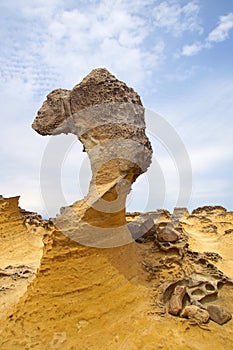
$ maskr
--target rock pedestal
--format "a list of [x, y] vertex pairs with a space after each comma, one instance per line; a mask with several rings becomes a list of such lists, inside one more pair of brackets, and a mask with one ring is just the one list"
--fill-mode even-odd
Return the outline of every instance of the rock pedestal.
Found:
[[91, 246], [102, 247], [118, 246], [132, 241], [132, 237], [126, 223], [125, 214], [125, 205], [126, 197], [130, 191], [131, 185], [139, 175], [145, 172], [150, 165], [152, 153], [151, 145], [145, 133], [144, 109], [138, 94], [124, 83], [118, 80], [105, 69], [95, 69], [77, 85], [71, 90], [65, 90], [59, 89], [52, 92], [48, 95], [32, 125], [35, 130], [42, 135], [56, 135], [62, 133], [74, 133], [82, 143], [90, 159], [92, 172], [92, 178], [87, 196], [81, 201], [76, 202], [71, 206], [62, 209], [55, 222], [56, 226], [68, 237], [80, 243]]

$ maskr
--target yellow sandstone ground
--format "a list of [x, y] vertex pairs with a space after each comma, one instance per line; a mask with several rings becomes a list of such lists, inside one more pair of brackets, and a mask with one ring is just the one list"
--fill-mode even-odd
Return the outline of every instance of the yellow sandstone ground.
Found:
[[[82, 246], [66, 237], [54, 228], [44, 229], [44, 252], [36, 276], [26, 290], [21, 288], [21, 298], [16, 294], [13, 306], [13, 298], [2, 313], [0, 324], [0, 350], [45, 350], [49, 349], [75, 350], [84, 349], [103, 350], [107, 349], [118, 350], [150, 350], [155, 349], [208, 350], [213, 347], [217, 350], [233, 350], [233, 320], [221, 326], [211, 321], [205, 325], [199, 325], [184, 319], [167, 314], [166, 294], [162, 293], [171, 282], [183, 278], [189, 273], [203, 273], [204, 268], [196, 263], [191, 256], [180, 256], [177, 251], [162, 251], [151, 242], [129, 244], [122, 247], [107, 249], [98, 249]], [[233, 241], [233, 233], [222, 233], [233, 228], [231, 212], [223, 217], [215, 212], [205, 214], [218, 229], [214, 236], [199, 214], [181, 219], [184, 230], [189, 233], [191, 249], [205, 251], [215, 251], [223, 256], [223, 260], [215, 265], [223, 264], [224, 272], [231, 272], [230, 247]], [[10, 264], [23, 264], [37, 267], [41, 254], [41, 233], [34, 234], [25, 228], [19, 213], [14, 206], [15, 219], [1, 220], [1, 265], [3, 269]], [[225, 284], [220, 290], [216, 303], [225, 307], [233, 314], [233, 286]], [[11, 292], [5, 291], [7, 297]], [[217, 244], [213, 244], [213, 236]], [[218, 245], [218, 235], [221, 241]], [[226, 241], [228, 246], [224, 248]]]

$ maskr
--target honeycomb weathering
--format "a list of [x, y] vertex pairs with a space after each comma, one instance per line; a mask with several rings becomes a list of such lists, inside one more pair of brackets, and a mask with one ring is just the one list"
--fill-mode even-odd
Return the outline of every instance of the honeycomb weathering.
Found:
[[38, 113], [32, 125], [33, 129], [42, 135], [53, 135], [62, 124], [77, 113], [89, 107], [105, 104], [116, 103], [127, 103], [136, 104], [142, 107], [142, 103], [138, 94], [131, 88], [130, 88], [124, 83], [116, 79], [107, 69], [101, 68], [94, 70], [83, 79], [81, 83], [77, 84], [72, 90], [61, 89], [57, 89], [48, 94], [47, 99], [43, 104]]
[[82, 143], [90, 159], [92, 172], [92, 178], [87, 196], [81, 201], [75, 203], [71, 206], [62, 209], [56, 220], [56, 226], [69, 237], [83, 244], [102, 247], [115, 246], [129, 243], [132, 239], [131, 234], [126, 225], [125, 212], [125, 204], [127, 195], [130, 191], [131, 185], [139, 175], [145, 172], [151, 163], [152, 149], [148, 138], [145, 133], [144, 109], [138, 94], [124, 83], [118, 80], [105, 69], [95, 69], [79, 84], [69, 91], [60, 89], [53, 91], [48, 95], [32, 125], [37, 132], [43, 135], [55, 135], [61, 133], [74, 133]]

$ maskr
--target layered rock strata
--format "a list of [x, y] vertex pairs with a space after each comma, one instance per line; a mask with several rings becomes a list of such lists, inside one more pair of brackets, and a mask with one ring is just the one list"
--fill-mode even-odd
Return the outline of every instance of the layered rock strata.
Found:
[[[43, 245], [42, 238], [45, 232], [45, 228], [43, 227], [45, 223], [39, 216], [34, 213], [28, 213], [18, 207], [19, 196], [8, 198], [0, 197], [0, 280], [0, 319], [8, 311], [11, 306], [15, 304], [26, 291], [28, 284], [32, 281], [35, 276], [36, 271], [39, 265], [43, 250]], [[28, 221], [31, 216], [37, 221], [37, 224]]]

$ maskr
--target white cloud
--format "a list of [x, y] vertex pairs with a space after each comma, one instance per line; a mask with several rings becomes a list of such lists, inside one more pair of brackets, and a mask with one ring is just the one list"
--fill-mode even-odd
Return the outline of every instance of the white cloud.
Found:
[[56, 66], [58, 70], [63, 71], [64, 64], [68, 66], [71, 73], [71, 76], [65, 72], [66, 76], [62, 76], [63, 81], [70, 81], [71, 84], [76, 83], [77, 78], [73, 81], [75, 74], [81, 76], [85, 70], [87, 72], [94, 67], [105, 66], [135, 86], [143, 81], [146, 72], [154, 67], [159, 63], [158, 56], [162, 54], [161, 47], [154, 45], [152, 49], [143, 47], [144, 41], [148, 34], [148, 25], [145, 19], [139, 13], [135, 14], [135, 9], [133, 5], [131, 11], [126, 6], [124, 0], [116, 3], [103, 1], [95, 5], [80, 10], [76, 9], [58, 13], [55, 17], [51, 19], [48, 29], [48, 35], [42, 48], [43, 56], [47, 64]]
[[220, 42], [225, 40], [229, 37], [229, 33], [230, 31], [233, 27], [233, 12], [225, 16], [221, 16], [219, 22], [218, 26], [212, 31], [209, 34], [207, 38], [207, 42]]
[[[10, 1], [8, 8], [4, 5], [4, 11], [9, 11], [9, 19], [5, 26], [6, 34], [3, 38], [4, 45], [0, 59], [0, 74], [5, 81], [10, 80], [16, 76], [29, 85], [36, 96], [42, 96], [58, 86], [70, 88], [79, 80], [92, 69], [100, 66], [104, 66], [136, 88], [143, 85], [145, 76], [164, 61], [164, 46], [162, 38], [153, 39], [149, 46], [144, 45], [147, 38], [150, 33], [150, 23], [146, 20], [147, 8], [153, 6], [153, 1], [138, 2], [124, 1], [111, 2], [106, 0], [98, 1], [79, 2], [78, 6], [74, 1], [55, 0], [48, 3], [43, 0], [38, 1], [34, 4], [21, 0], [14, 9]], [[10, 36], [12, 45], [5, 39]], [[24, 24], [22, 31], [22, 20]]]
[[[11, 36], [11, 46], [6, 39], [6, 48], [0, 58], [0, 74], [5, 81], [9, 80], [16, 76], [29, 85], [36, 96], [42, 96], [58, 86], [70, 88], [87, 73], [92, 69], [99, 66], [105, 66], [121, 79], [127, 81], [129, 85], [133, 85], [136, 89], [144, 87], [144, 82], [153, 70], [157, 69], [166, 59], [165, 52], [166, 46], [162, 36], [156, 32], [160, 28], [165, 29], [173, 35], [178, 35], [186, 31], [194, 31], [201, 32], [198, 16], [199, 6], [196, 1], [189, 1], [183, 6], [177, 1], [163, 1], [158, 4], [151, 0], [140, 1], [124, 0], [113, 2], [105, 0], [100, 1], [76, 2], [72, 0], [53, 0], [49, 3], [44, 0], [39, 0], [34, 4], [21, 0], [13, 6], [13, 2], [9, 1], [8, 5], [0, 5], [3, 11], [9, 11], [9, 19], [6, 25], [7, 31], [4, 37]], [[152, 11], [156, 20], [152, 21]]]
[[[193, 87], [185, 92], [180, 97], [178, 91], [173, 100], [166, 101], [164, 106], [160, 109], [160, 113], [166, 117], [167, 121], [172, 124], [184, 143], [191, 161], [193, 173], [193, 189], [191, 206], [194, 208], [201, 205], [208, 204], [221, 204], [229, 209], [232, 209], [232, 201], [233, 153], [232, 142], [233, 126], [232, 122], [233, 106], [233, 82], [229, 79], [217, 79], [214, 75], [211, 80], [193, 82]], [[171, 172], [172, 168], [167, 161], [165, 169], [166, 172]], [[154, 148], [158, 158], [158, 145]], [[174, 180], [169, 179], [171, 186]]]
[[203, 43], [199, 42], [196, 42], [190, 45], [186, 45], [182, 47], [181, 53], [177, 55], [179, 56], [180, 55], [187, 56], [191, 56], [195, 55], [204, 49], [208, 49], [212, 48], [214, 43], [216, 43], [224, 41], [229, 38], [229, 35], [230, 31], [233, 27], [233, 13], [229, 13], [228, 15], [224, 16], [220, 16], [219, 23], [215, 29], [211, 31], [204, 41]]
[[227, 208], [227, 203], [231, 204], [232, 193], [231, 186], [230, 182], [223, 179], [212, 179], [210, 176], [206, 178], [193, 184], [193, 195], [190, 201], [190, 207], [195, 208], [206, 205], [221, 205]]
[[191, 45], [185, 45], [182, 49], [181, 55], [188, 56], [192, 56], [196, 54], [200, 51], [202, 50], [203, 46], [200, 42], [197, 42]]
[[200, 7], [196, 1], [191, 1], [186, 4], [182, 6], [179, 1], [173, 1], [171, 2], [167, 1], [163, 1], [158, 5], [154, 7], [153, 13], [155, 21], [154, 25], [158, 27], [162, 28], [171, 33], [172, 35], [177, 36], [187, 31], [202, 33], [203, 30], [199, 22], [199, 18], [198, 14], [199, 14]]

